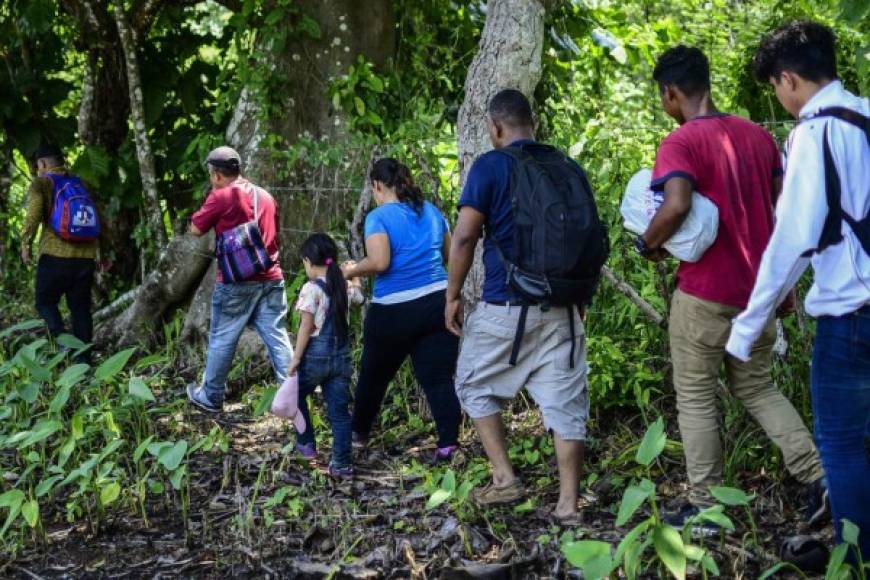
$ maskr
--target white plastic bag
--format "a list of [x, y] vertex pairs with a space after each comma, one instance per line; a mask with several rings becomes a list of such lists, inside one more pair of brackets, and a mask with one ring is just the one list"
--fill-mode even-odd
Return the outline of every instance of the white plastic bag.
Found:
[[[693, 191], [692, 209], [680, 228], [664, 245], [665, 250], [678, 259], [687, 262], [697, 262], [714, 242], [718, 233], [719, 218], [717, 206], [706, 197]], [[633, 176], [627, 186], [620, 210], [624, 220], [624, 227], [635, 234], [643, 234], [664, 199], [664, 192], [651, 190], [649, 186], [652, 180], [652, 170], [642, 169]]]

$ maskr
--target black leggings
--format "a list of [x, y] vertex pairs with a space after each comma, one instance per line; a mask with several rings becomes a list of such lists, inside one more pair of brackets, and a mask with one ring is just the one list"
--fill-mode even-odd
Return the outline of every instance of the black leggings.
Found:
[[412, 301], [391, 305], [373, 304], [369, 307], [365, 322], [362, 357], [354, 404], [353, 430], [364, 437], [368, 436], [379, 411], [388, 385], [407, 356], [411, 357], [415, 376], [424, 391], [436, 423], [439, 448], [457, 444], [461, 413], [454, 387], [454, 377], [460, 339], [447, 330], [444, 323], [445, 291], [439, 291]]

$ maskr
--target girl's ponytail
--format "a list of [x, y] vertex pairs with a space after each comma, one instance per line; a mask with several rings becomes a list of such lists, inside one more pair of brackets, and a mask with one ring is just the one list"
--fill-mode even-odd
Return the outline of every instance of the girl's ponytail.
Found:
[[315, 233], [308, 237], [301, 246], [301, 254], [314, 265], [327, 267], [326, 283], [327, 289], [327, 295], [330, 301], [330, 312], [333, 317], [336, 334], [340, 341], [346, 341], [349, 335], [347, 283], [338, 263], [338, 249], [331, 237], [324, 233]]

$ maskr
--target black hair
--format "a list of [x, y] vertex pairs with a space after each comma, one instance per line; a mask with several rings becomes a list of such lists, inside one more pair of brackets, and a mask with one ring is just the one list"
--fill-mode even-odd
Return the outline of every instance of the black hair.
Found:
[[221, 162], [209, 161], [208, 164], [211, 170], [220, 174], [228, 178], [232, 178], [240, 176], [241, 172], [240, 166], [237, 161], [233, 160]]
[[706, 56], [699, 48], [682, 45], [678, 45], [667, 50], [659, 56], [653, 72], [653, 79], [658, 83], [660, 91], [664, 91], [665, 87], [669, 85], [676, 87], [686, 96], [693, 97], [709, 92], [711, 87], [709, 62]]
[[514, 89], [503, 89], [493, 96], [488, 105], [488, 114], [492, 120], [516, 128], [534, 128], [534, 120], [530, 103], [526, 96], [521, 91]]
[[818, 82], [837, 78], [836, 56], [835, 47], [836, 42], [834, 33], [830, 28], [820, 23], [809, 21], [796, 21], [785, 24], [763, 38], [758, 48], [753, 61], [754, 76], [761, 82], [767, 82], [772, 78], [778, 80], [783, 71], [790, 71], [811, 82]]
[[330, 236], [324, 233], [313, 233], [303, 243], [300, 250], [302, 257], [308, 259], [313, 266], [327, 266], [326, 287], [326, 292], [330, 302], [330, 313], [334, 319], [336, 334], [340, 341], [346, 341], [349, 335], [348, 314], [348, 293], [347, 284], [338, 262], [338, 249], [336, 244]]
[[405, 165], [393, 158], [386, 157], [378, 160], [374, 163], [369, 175], [370, 182], [379, 181], [395, 189], [399, 201], [410, 205], [418, 214], [422, 212], [424, 201], [422, 190], [415, 184], [409, 168]]
[[64, 156], [60, 147], [53, 143], [43, 141], [33, 155], [34, 162], [43, 159], [49, 160], [51, 165], [60, 166], [64, 164]]

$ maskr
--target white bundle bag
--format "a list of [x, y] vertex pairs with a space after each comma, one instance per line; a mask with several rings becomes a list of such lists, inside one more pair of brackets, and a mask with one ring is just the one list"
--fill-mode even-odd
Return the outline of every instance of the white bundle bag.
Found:
[[[682, 261], [689, 262], [697, 262], [716, 239], [718, 232], [719, 218], [718, 209], [712, 201], [698, 192], [693, 192], [692, 209], [678, 231], [664, 244], [664, 248], [673, 256]], [[642, 169], [631, 178], [627, 186], [620, 210], [624, 220], [624, 227], [630, 231], [639, 235], [645, 232], [654, 215], [663, 202], [664, 192], [651, 190], [652, 170]]]

